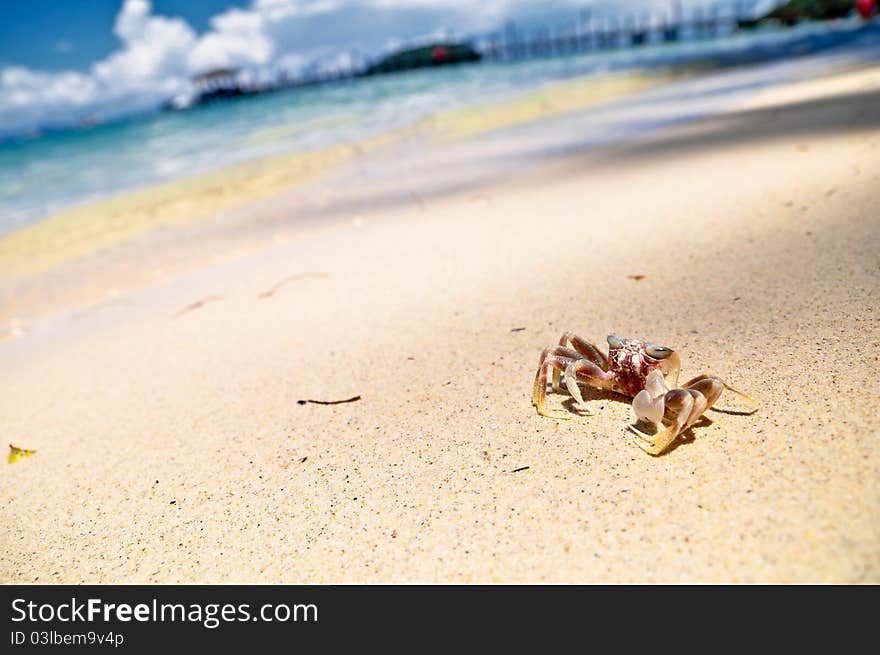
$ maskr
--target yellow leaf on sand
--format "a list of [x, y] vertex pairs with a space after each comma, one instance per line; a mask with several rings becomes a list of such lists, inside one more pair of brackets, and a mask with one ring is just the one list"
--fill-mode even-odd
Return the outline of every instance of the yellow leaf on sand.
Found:
[[28, 457], [36, 453], [36, 451], [17, 447], [9, 443], [10, 451], [8, 457], [8, 463], [11, 464], [16, 462], [23, 458]]

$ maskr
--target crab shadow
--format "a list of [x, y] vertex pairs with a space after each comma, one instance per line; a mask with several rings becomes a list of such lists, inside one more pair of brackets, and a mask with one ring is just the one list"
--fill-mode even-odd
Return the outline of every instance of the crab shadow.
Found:
[[[662, 457], [672, 452], [682, 445], [687, 445], [695, 441], [694, 429], [707, 427], [713, 424], [712, 420], [703, 414], [694, 424], [684, 431], [680, 433], [676, 439], [670, 444], [670, 446], [656, 457]], [[646, 434], [652, 437], [662, 430], [657, 428], [651, 424], [639, 421], [636, 425]], [[637, 439], [637, 435], [632, 435]]]
[[[630, 404], [633, 400], [614, 392], [582, 386], [581, 391], [585, 404], [597, 401], [605, 401]], [[565, 391], [559, 391], [558, 395], [565, 395], [566, 397], [561, 403], [562, 407], [576, 416], [580, 416], [584, 417], [589, 416], [593, 413], [591, 410], [579, 407], [574, 398]]]
[[[587, 387], [581, 387], [582, 394], [585, 404], [590, 402], [603, 401], [622, 403], [628, 405], [632, 405], [632, 399], [614, 392]], [[675, 441], [659, 456], [663, 456], [672, 452], [682, 445], [692, 443], [695, 439], [694, 430], [711, 426], [713, 422], [707, 415], [703, 415], [690, 427], [681, 433]], [[592, 414], [591, 410], [579, 408], [574, 398], [569, 395], [566, 399], [561, 402], [562, 407], [574, 415], [581, 417], [586, 417]], [[633, 424], [650, 436], [653, 436], [664, 429], [639, 421]], [[739, 412], [732, 410], [718, 410], [720, 413], [731, 414], [744, 414], [747, 412]], [[562, 394], [566, 392], [558, 392]]]

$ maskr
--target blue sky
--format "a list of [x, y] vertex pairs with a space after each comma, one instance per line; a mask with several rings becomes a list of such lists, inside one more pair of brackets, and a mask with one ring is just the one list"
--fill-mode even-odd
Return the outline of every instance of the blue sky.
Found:
[[[484, 33], [501, 28], [510, 19], [525, 25], [571, 25], [582, 10], [592, 8], [595, 16], [633, 12], [668, 11], [675, 0], [190, 0], [0, 0], [0, 127], [5, 131], [27, 131], [40, 126], [76, 123], [86, 117], [104, 119], [152, 106], [188, 89], [192, 75], [219, 66], [236, 66], [259, 80], [272, 78], [282, 71], [294, 74], [308, 66], [331, 67], [359, 58], [373, 56], [410, 40], [443, 34], [464, 35]], [[712, 0], [680, 0], [685, 9], [708, 4]], [[750, 0], [762, 6], [772, 5], [775, 0]], [[730, 7], [736, 0], [718, 0]]]
[[[122, 5], [122, 0], [0, 0], [4, 19], [0, 23], [0, 66], [17, 64], [41, 70], [58, 71], [72, 69], [85, 70], [90, 64], [107, 56], [122, 44], [113, 32], [114, 21]], [[207, 31], [211, 17], [234, 7], [244, 8], [251, 4], [248, 0], [152, 0], [154, 13], [184, 18], [197, 32]]]

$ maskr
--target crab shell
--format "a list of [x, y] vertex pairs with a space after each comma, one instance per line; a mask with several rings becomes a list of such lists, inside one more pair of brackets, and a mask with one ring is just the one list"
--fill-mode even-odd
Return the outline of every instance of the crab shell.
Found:
[[[612, 383], [612, 391], [634, 397], [645, 388], [650, 372], [657, 370], [661, 372], [668, 386], [673, 388], [677, 386], [678, 376], [680, 369], [680, 360], [677, 354], [673, 351], [642, 340], [624, 338], [609, 334], [609, 370], [615, 374]], [[664, 350], [670, 354], [662, 358], [650, 356], [647, 351], [648, 348]]]

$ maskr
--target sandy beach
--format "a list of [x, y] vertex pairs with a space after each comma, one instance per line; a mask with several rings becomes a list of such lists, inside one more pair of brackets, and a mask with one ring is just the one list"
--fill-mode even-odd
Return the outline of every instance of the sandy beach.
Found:
[[[0, 431], [6, 441], [38, 452], [2, 469], [0, 502], [7, 509], [0, 533], [0, 580], [6, 583], [525, 583], [752, 583], [880, 583], [880, 452], [877, 434], [878, 257], [880, 238], [880, 66], [755, 92], [726, 112], [603, 147], [534, 156], [534, 165], [485, 178], [430, 188], [399, 178], [382, 195], [360, 164], [302, 190], [284, 191], [286, 177], [259, 172], [271, 188], [243, 207], [202, 206], [199, 221], [171, 220], [74, 258], [0, 261], [28, 274], [7, 285], [0, 325]], [[660, 458], [646, 455], [632, 441], [630, 400], [604, 393], [586, 393], [592, 416], [571, 412], [571, 421], [541, 418], [529, 402], [538, 354], [566, 330], [603, 345], [609, 332], [672, 346], [682, 357], [683, 379], [709, 372], [762, 400], [757, 414], [710, 412], [688, 437]], [[485, 131], [486, 110], [463, 121], [461, 132]], [[185, 194], [169, 196], [174, 216], [186, 214]], [[742, 411], [742, 401], [725, 393], [717, 407]], [[334, 400], [361, 397], [340, 405], [299, 404], [300, 399]], [[567, 395], [550, 394], [552, 408], [570, 407]]]

